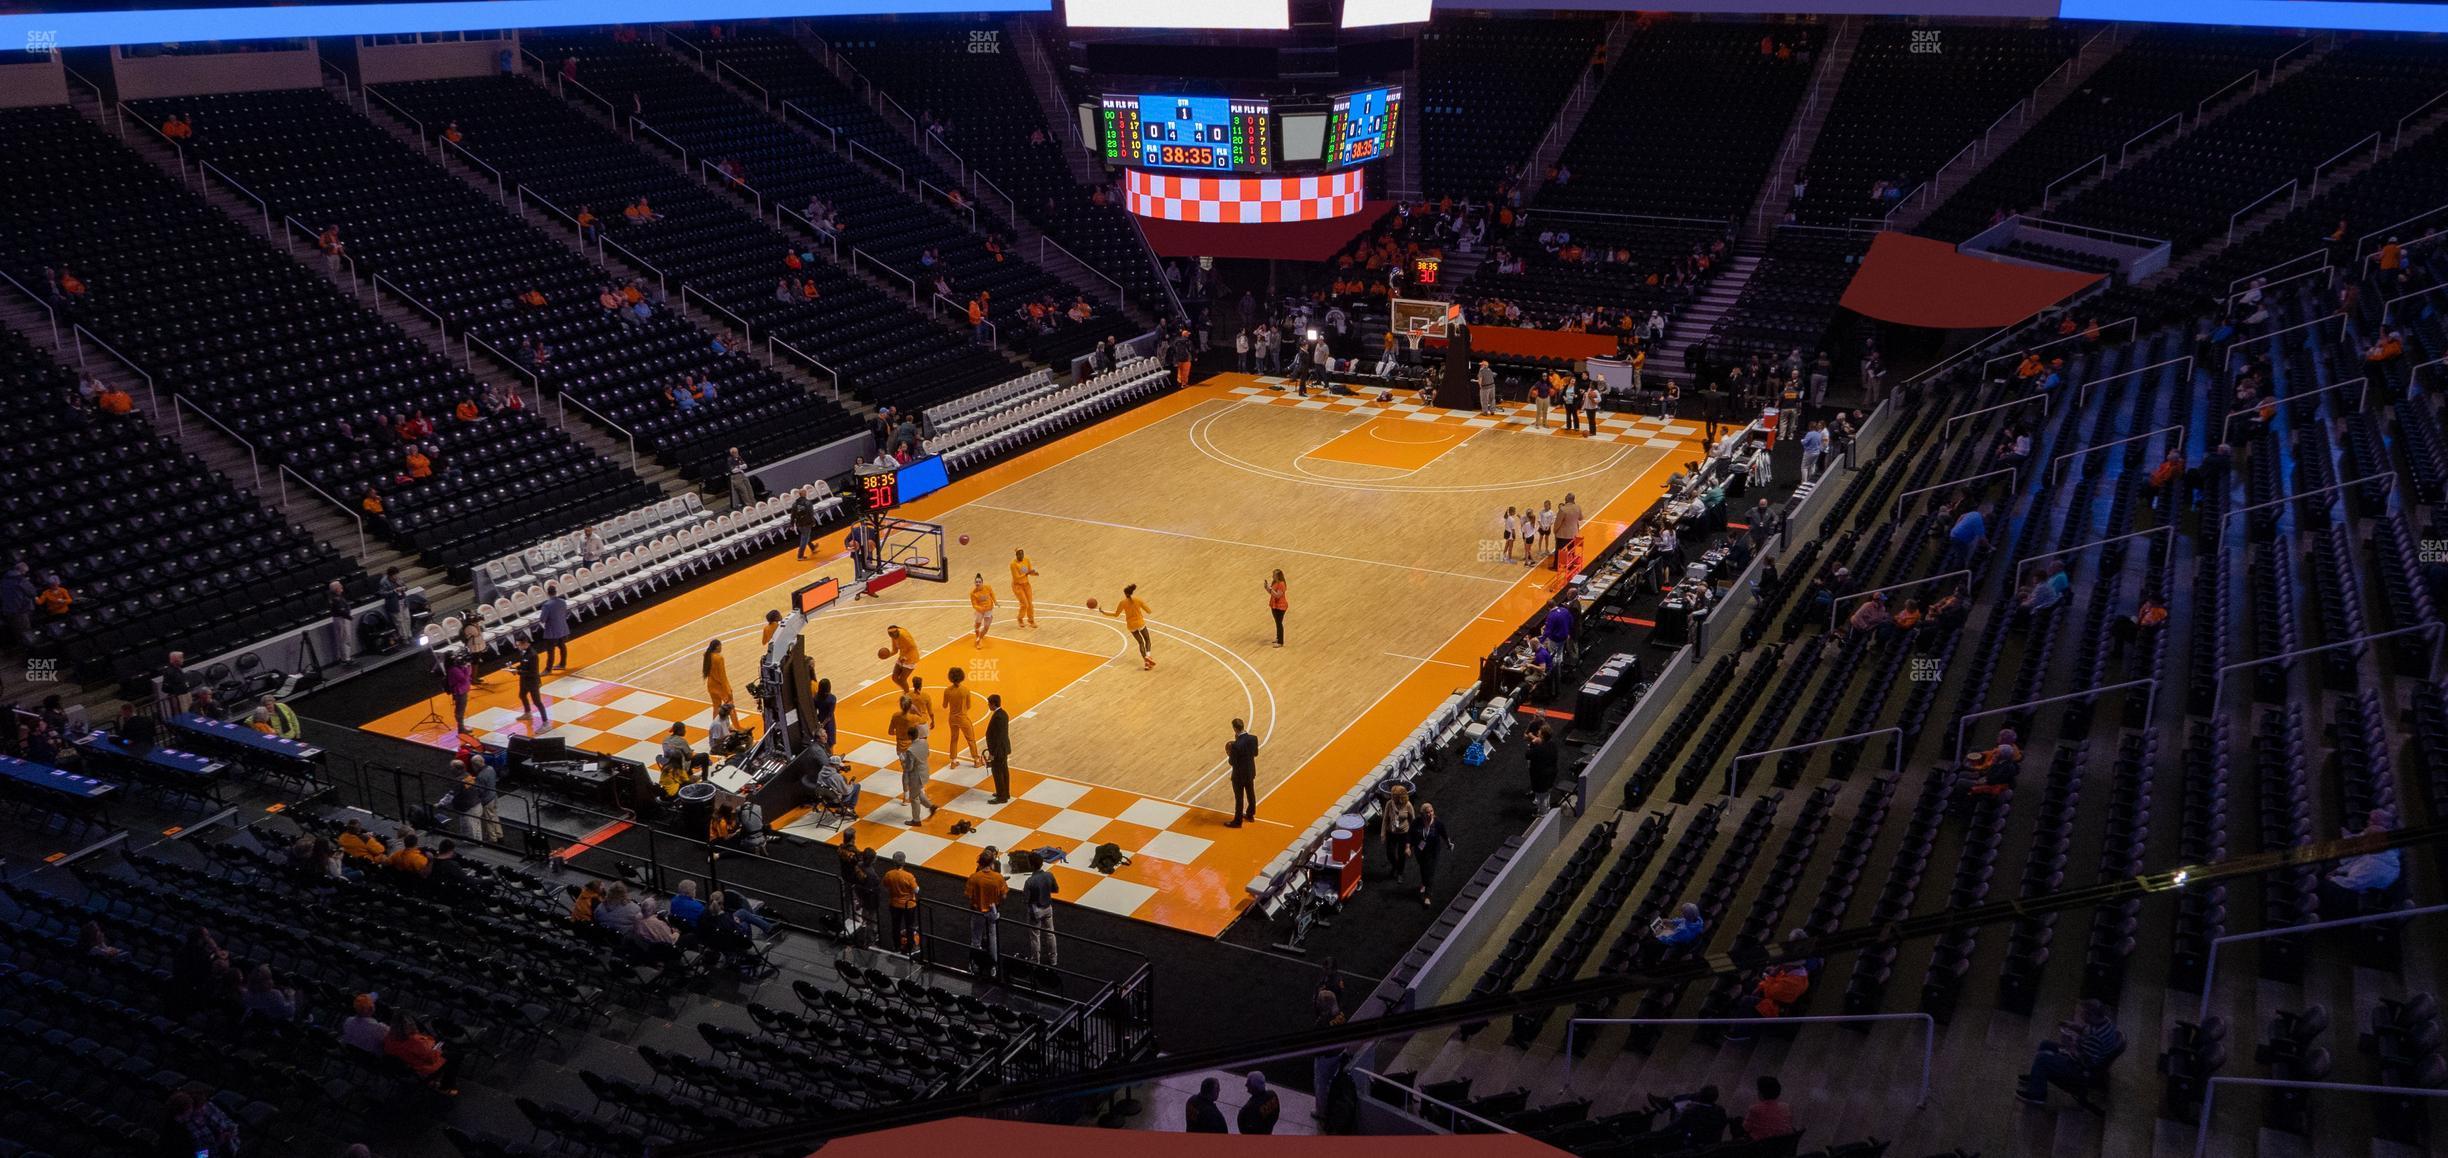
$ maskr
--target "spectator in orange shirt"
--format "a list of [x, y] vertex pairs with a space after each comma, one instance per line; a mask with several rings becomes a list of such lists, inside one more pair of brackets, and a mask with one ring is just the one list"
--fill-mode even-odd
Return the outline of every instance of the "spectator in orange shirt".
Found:
[[361, 509], [366, 514], [379, 517], [385, 513], [385, 504], [378, 491], [369, 485], [360, 503]]
[[419, 480], [429, 478], [432, 474], [431, 460], [421, 447], [411, 447], [406, 453], [404, 462], [409, 478]]
[[999, 869], [999, 852], [990, 846], [977, 856], [977, 869], [964, 882], [964, 895], [972, 914], [972, 964], [983, 969], [988, 976], [996, 971], [999, 958], [999, 907], [1009, 891], [1009, 886]]
[[385, 862], [393, 869], [419, 876], [425, 876], [430, 870], [430, 859], [420, 846], [420, 837], [415, 832], [402, 829], [397, 835], [401, 846], [389, 855]]
[[820, 296], [820, 291], [813, 279], [802, 279], [799, 289], [799, 295], [802, 301], [809, 302], [817, 300]]
[[455, 121], [447, 122], [443, 134], [443, 138], [452, 143], [457, 144], [463, 142], [463, 133]]
[[582, 241], [593, 241], [596, 235], [597, 218], [589, 205], [582, 205], [577, 214], [576, 220]]
[[538, 289], [531, 287], [517, 298], [521, 305], [529, 309], [541, 309], [547, 305], [547, 300]]
[[2372, 345], [2366, 356], [2366, 361], [2375, 364], [2388, 362], [2402, 357], [2404, 350], [2402, 338], [2395, 330], [2385, 332], [2380, 339]]
[[192, 124], [184, 115], [173, 113], [160, 127], [164, 136], [176, 141], [185, 141], [193, 136]]
[[67, 615], [73, 603], [73, 596], [58, 574], [46, 575], [45, 585], [36, 597], [37, 606], [45, 613], [55, 618]]
[[624, 304], [635, 306], [644, 300], [644, 294], [635, 279], [631, 279], [621, 288], [621, 297]]
[[86, 294], [88, 288], [85, 282], [64, 265], [59, 268], [58, 282], [61, 292], [70, 297], [80, 297]]
[[471, 398], [464, 398], [455, 405], [454, 415], [458, 421], [465, 423], [474, 423], [480, 419], [481, 413], [475, 401]]
[[132, 413], [134, 409], [132, 395], [116, 385], [105, 386], [96, 399], [96, 405], [104, 413], [117, 416], [124, 416]]

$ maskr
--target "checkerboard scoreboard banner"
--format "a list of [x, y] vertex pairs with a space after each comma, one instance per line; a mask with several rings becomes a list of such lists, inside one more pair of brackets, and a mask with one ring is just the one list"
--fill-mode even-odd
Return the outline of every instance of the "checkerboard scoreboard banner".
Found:
[[1128, 170], [1127, 208], [1138, 215], [1168, 220], [1228, 224], [1255, 224], [1327, 220], [1360, 212], [1365, 202], [1364, 169], [1315, 176], [1226, 178], [1190, 176]]

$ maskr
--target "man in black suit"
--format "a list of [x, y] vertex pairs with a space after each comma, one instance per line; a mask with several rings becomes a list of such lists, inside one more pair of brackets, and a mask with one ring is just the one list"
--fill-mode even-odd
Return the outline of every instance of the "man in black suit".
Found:
[[1256, 737], [1245, 730], [1244, 722], [1237, 718], [1232, 721], [1233, 737], [1224, 747], [1228, 762], [1234, 802], [1234, 816], [1226, 827], [1240, 827], [1244, 821], [1254, 822], [1257, 797], [1255, 792], [1256, 760], [1259, 745]]
[[1010, 753], [1009, 716], [1002, 706], [999, 695], [989, 695], [987, 701], [991, 711], [986, 727], [985, 742], [994, 788], [991, 803], [1006, 803], [1010, 798], [1010, 781], [1009, 758]]

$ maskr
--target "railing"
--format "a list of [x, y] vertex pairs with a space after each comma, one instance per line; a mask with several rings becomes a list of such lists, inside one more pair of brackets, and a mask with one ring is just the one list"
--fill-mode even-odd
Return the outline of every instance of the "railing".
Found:
[[[941, 317], [941, 310], [936, 303], [951, 306], [957, 316], [966, 318], [966, 306], [940, 293], [934, 295], [930, 307], [930, 316]], [[980, 324], [986, 328], [990, 347], [999, 348], [999, 330], [991, 321], [981, 320]]]
[[[2424, 634], [2428, 639], [2433, 650], [2425, 672], [2436, 673], [2441, 634], [2448, 633], [2448, 625], [2431, 622], [2367, 634], [2224, 665], [2215, 671], [2211, 716], [2216, 719], [2222, 708], [2227, 677], [2241, 669], [2291, 661], [2322, 652], [2351, 648], [2359, 650], [2371, 643], [2412, 634]], [[2394, 483], [2396, 472], [2390, 471], [2366, 478], [2314, 489], [2304, 493], [2228, 512], [2230, 518], [2281, 503], [2290, 503], [2311, 494], [2330, 493], [2387, 479]]]
[[[523, 213], [525, 202], [531, 199], [551, 212], [565, 220], [579, 236], [581, 247], [586, 244], [585, 230], [576, 216], [559, 207], [523, 182], [513, 190], [514, 203]], [[601, 232], [599, 229], [596, 240], [599, 256], [601, 248]]]
[[1925, 1107], [1929, 1100], [1935, 1045], [1935, 1020], [1931, 1014], [1914, 1012], [1847, 1015], [1818, 1015], [1765, 1018], [1575, 1018], [1567, 1022], [1565, 1057], [1567, 1064], [1566, 1088], [1571, 1089], [1573, 1064], [1580, 1051], [1574, 1047], [1578, 1028], [1585, 1025], [1628, 1025], [1683, 1026], [1716, 1025], [1762, 1027], [1810, 1024], [1860, 1024], [1886, 1022], [1917, 1021], [1923, 1025], [1925, 1039], [1920, 1090], [1916, 1105]]
[[2294, 210], [2298, 200], [2299, 178], [2287, 182], [2256, 199], [2231, 215], [2227, 236], [2227, 243], [2233, 243], [2238, 225], [2243, 217], [2258, 210], [2281, 194], [2288, 195], [2288, 211]]
[[2049, 183], [2045, 188], [2041, 202], [2041, 208], [2046, 209], [2053, 203], [2055, 191], [2060, 185], [2090, 173], [2095, 166], [2103, 177], [2108, 170], [2108, 155], [2104, 153], [2086, 162]]
[[448, 335], [447, 325], [442, 315], [392, 282], [388, 282], [382, 274], [378, 273], [372, 276], [373, 285], [378, 293], [387, 287], [395, 296], [431, 317], [438, 331], [447, 342]]
[[2336, 321], [2342, 328], [2347, 317], [2342, 313], [2330, 313], [2258, 335], [2234, 338], [2227, 344], [2220, 362], [2219, 373], [2224, 374], [2232, 369], [2237, 347], [2250, 343], [2273, 339], [2282, 335]]
[[1744, 764], [1773, 756], [1803, 751], [1810, 751], [1839, 744], [1859, 742], [1882, 735], [1890, 736], [1890, 776], [1901, 777], [1904, 751], [1908, 745], [1903, 742], [1903, 729], [1898, 726], [1886, 726], [1862, 732], [1804, 742], [1761, 751], [1741, 753], [1734, 757], [1727, 769], [1723, 797], [1730, 799], [1739, 794], [1741, 771]]
[[111, 119], [118, 132], [124, 133], [124, 112], [113, 109], [113, 103], [100, 84], [63, 65], [62, 70], [72, 85], [81, 85], [94, 91], [98, 111]]
[[872, 164], [891, 170], [895, 175], [900, 187], [905, 193], [908, 189], [908, 176], [906, 170], [898, 164], [893, 162], [857, 140], [853, 139], [850, 144], [850, 152], [854, 158], [864, 152]]
[[574, 79], [562, 80], [565, 96], [567, 87], [573, 87], [604, 106], [607, 115], [617, 127], [621, 122], [616, 103], [581, 82]]
[[184, 439], [184, 413], [191, 410], [198, 417], [218, 430], [232, 441], [245, 450], [250, 463], [252, 491], [260, 496], [263, 492], [258, 451], [254, 444], [195, 404], [174, 393], [171, 398], [175, 430]]
[[2231, 279], [2228, 299], [2231, 303], [2239, 287], [2246, 286], [2254, 278], [2268, 276], [2302, 261], [2317, 259], [2319, 263], [2318, 269], [2328, 269], [2331, 263], [2326, 248], [2308, 252]]
[[[310, 245], [320, 250], [320, 231], [293, 215], [284, 218], [284, 242], [293, 242], [297, 233], [302, 229], [310, 240]], [[350, 277], [350, 288], [353, 295], [362, 292], [362, 282], [356, 261], [344, 253], [335, 255], [325, 254], [326, 258], [336, 257], [347, 266]]]
[[368, 556], [363, 515], [361, 511], [333, 497], [297, 471], [285, 465], [276, 468], [282, 506], [285, 511], [293, 506], [286, 481], [293, 477], [305, 488], [338, 508], [355, 526], [357, 541], [357, 557], [362, 563]]
[[158, 424], [161, 414], [161, 395], [153, 375], [111, 346], [81, 324], [71, 323], [71, 338], [75, 339], [80, 371], [86, 368], [86, 362], [82, 343], [88, 339], [123, 365], [143, 378], [148, 388], [148, 406], [153, 420]]
[[2120, 145], [2117, 156], [2117, 165], [2120, 169], [2127, 164], [2131, 151], [2135, 145], [2155, 135], [2165, 128], [2172, 126], [2181, 128], [2185, 114], [2175, 113], [2135, 134]]
[[972, 170], [970, 174], [971, 193], [974, 197], [977, 193], [977, 186], [982, 184], [997, 196], [1003, 199], [1006, 205], [1006, 217], [1015, 224], [1022, 220], [1015, 199], [980, 172]]
[[921, 302], [917, 280], [894, 269], [880, 259], [862, 249], [852, 247], [852, 259], [853, 269], [857, 268], [859, 260], [863, 259], [877, 270], [905, 282], [910, 288], [910, 302], [914, 306]]
[[2443, 289], [2448, 289], [2448, 283], [2439, 283], [2422, 289], [2395, 296], [2384, 301], [2381, 322], [2385, 325], [2392, 322], [2394, 308], [2397, 303], [2414, 298], [2424, 297], [2437, 293]]
[[328, 59], [320, 57], [318, 51], [318, 64], [323, 72], [335, 75], [339, 78], [344, 94], [353, 92], [355, 87], [347, 71]]
[[889, 123], [886, 106], [890, 105], [890, 111], [898, 114], [909, 126], [909, 131], [914, 138], [919, 129], [918, 121], [909, 111], [880, 87], [875, 85], [870, 81], [870, 87], [878, 101], [877, 108], [879, 115], [885, 115]]
[[267, 201], [241, 184], [223, 170], [209, 162], [198, 159], [199, 174], [208, 172], [219, 178], [221, 182], [233, 190], [258, 203], [262, 218], [263, 230], [267, 239], [279, 236], [272, 223], [272, 218]]
[[712, 161], [700, 160], [698, 164], [698, 174], [703, 181], [710, 169], [713, 175], [737, 190], [744, 191], [753, 198], [756, 206], [756, 214], [761, 220], [764, 215], [764, 200], [761, 193], [745, 181], [722, 171]]
[[[2084, 340], [2089, 336], [2087, 331], [2079, 330], [2073, 334], [2065, 335], [2032, 345], [2023, 347], [2009, 353], [1989, 357], [1983, 361], [1979, 374], [1981, 380], [1987, 380], [1992, 368], [2000, 362], [2018, 361], [2026, 355], [2067, 343]], [[2106, 340], [2107, 332], [2121, 326], [2128, 327], [2127, 342], [2138, 338], [2138, 316], [2129, 316], [2099, 327], [2102, 341]], [[1977, 352], [1978, 345], [1966, 353]]]
[[510, 201], [509, 187], [503, 174], [499, 169], [475, 155], [463, 145], [450, 139], [447, 134], [437, 139], [441, 147], [440, 154], [446, 156], [453, 149], [466, 160], [490, 172], [496, 177], [497, 199], [506, 203]]
[[695, 56], [698, 66], [702, 69], [706, 63], [703, 48], [685, 39], [665, 27], [658, 30], [666, 46], [677, 44]]
[[2323, 37], [2310, 37], [2285, 50], [2272, 59], [2269, 66], [2270, 76], [2274, 82], [2277, 73], [2288, 58], [2320, 42]]
[[[167, 136], [158, 125], [139, 115], [138, 123], [153, 133], [173, 149], [176, 155], [179, 174], [183, 182], [188, 180], [187, 159], [184, 146], [178, 141]], [[120, 116], [122, 140], [124, 138], [124, 126], [128, 109], [127, 101], [121, 100], [116, 106]]]
[[619, 252], [629, 263], [654, 275], [660, 288], [668, 295], [670, 282], [663, 272], [637, 255], [633, 251], [608, 237], [599, 231], [600, 246]]
[[2374, 241], [2393, 236], [2404, 227], [2443, 213], [2448, 213], [2448, 204], [2442, 204], [2377, 230], [2366, 233], [2357, 239], [2355, 255], [2359, 262], [2363, 259]]
[[56, 349], [61, 346], [57, 308], [44, 296], [36, 294], [4, 271], [0, 271], [0, 280], [6, 281], [44, 311], [49, 321], [52, 345]]
[[2020, 486], [2020, 473], [2018, 467], [2003, 467], [1973, 475], [1918, 487], [1898, 495], [1893, 506], [1894, 517], [1899, 520], [1910, 501], [1924, 494], [1955, 488], [1974, 483], [1983, 483], [2002, 474], [2009, 476], [2010, 480], [2007, 494], [2011, 495], [2018, 491]]
[[764, 85], [749, 78], [740, 69], [718, 60], [713, 71], [718, 82], [726, 70], [736, 79], [737, 83], [742, 84], [758, 92], [766, 109], [770, 112], [774, 107], [774, 102], [770, 91]]
[[394, 115], [407, 122], [416, 131], [421, 151], [431, 151], [431, 140], [422, 120], [409, 113], [404, 107], [374, 89], [371, 85], [366, 85], [362, 90], [367, 98], [381, 100], [390, 108]]
[[2023, 224], [2048, 231], [2146, 248], [2154, 248], [2167, 244], [2165, 239], [2032, 216], [2028, 214], [2018, 214], [2012, 219]]
[[965, 181], [970, 179], [971, 170], [964, 158], [949, 146], [934, 129], [930, 129], [921, 135], [918, 141], [923, 155], [933, 159], [935, 151], [939, 149], [959, 167], [952, 173], [958, 180]]
[[1513, 1134], [1517, 1131], [1453, 1103], [1428, 1094], [1415, 1087], [1358, 1065], [1346, 1066], [1346, 1072], [1352, 1074], [1364, 1091], [1381, 1086], [1399, 1089], [1420, 1103], [1435, 1106], [1456, 1118], [1476, 1123], [1490, 1133]]
[[973, 233], [980, 233], [975, 207], [953, 196], [951, 192], [935, 185], [922, 178], [918, 183], [922, 195], [930, 191], [943, 200], [950, 208], [967, 214], [969, 230]]
[[2100, 443], [2056, 456], [2050, 464], [2049, 486], [2057, 486], [2061, 467], [2069, 460], [2086, 457], [2097, 452], [2119, 446], [2154, 439], [2163, 434], [2175, 433], [2172, 450], [2181, 452], [2185, 449], [2189, 426], [2179, 424]]
[[1119, 281], [1106, 275], [1065, 247], [1054, 241], [1041, 231], [1039, 235], [1039, 262], [1040, 266], [1046, 265], [1045, 250], [1050, 248], [1068, 258], [1082, 269], [1111, 286], [1115, 294], [1115, 303], [1118, 308], [1127, 308], [1128, 300], [1127, 290]]
[[682, 288], [682, 300], [684, 307], [692, 294], [701, 303], [727, 317], [741, 329], [742, 345], [753, 347], [753, 333], [747, 321], [739, 315], [716, 302], [704, 293], [684, 284]]
[[2399, 119], [2395, 127], [2390, 146], [2392, 150], [2402, 147], [2404, 133], [2409, 123], [2418, 117], [2428, 112], [2443, 101], [2448, 99], [2447, 89], [2407, 113]]
[[2163, 523], [2158, 526], [2139, 531], [2129, 532], [2024, 557], [2017, 563], [2013, 575], [2013, 583], [2019, 587], [2027, 570], [2041, 561], [2061, 556], [2089, 551], [2110, 544], [2157, 535], [2167, 535], [2171, 547], [2176, 527], [2175, 523]]
[[[2359, 413], [2368, 407], [2369, 382], [2367, 376], [2358, 376], [2341, 382], [2271, 400], [2273, 405], [2298, 402], [2316, 396], [2348, 388], [2358, 388], [2355, 410]], [[2220, 441], [2227, 442], [2234, 422], [2258, 414], [2258, 407], [2248, 407], [2231, 412], [2222, 423]]]
[[810, 232], [825, 242], [830, 249], [835, 260], [839, 260], [840, 256], [838, 235], [822, 228], [804, 215], [777, 203], [776, 208], [776, 221], [778, 228], [785, 216], [797, 220]]
[[2100, 685], [2067, 693], [2039, 698], [1970, 713], [1958, 718], [1950, 760], [1961, 761], [1966, 754], [1965, 741], [1974, 720], [2024, 712], [2029, 709], [2059, 703], [2088, 699], [2110, 693], [2144, 688], [2148, 689], [2146, 708], [2140, 719], [2154, 718], [2161, 680], [2154, 678], [2141, 678], [2112, 684]]
[[[2198, 102], [2194, 116], [2197, 121], [2204, 116], [2211, 105], [2221, 100], [2233, 89], [2240, 85], [2246, 85], [2250, 91], [2257, 91], [2261, 80], [2261, 73], [2258, 68], [2227, 83]], [[2277, 61], [2273, 60], [2271, 70], [2273, 77], [2277, 68]]]
[[[2448, 1098], [2448, 1089], [2426, 1087], [2261, 1078], [2213, 1074], [2204, 1087], [2198, 1119], [2194, 1158], [2205, 1158], [2211, 1135], [2210, 1125], [2216, 1094], [2222, 1087], [2234, 1087], [2281, 1090], [2325, 1091], [2378, 1096], [2433, 1099]], [[2384, 917], [2403, 917], [2408, 913], [2390, 913]]]
[[769, 364], [771, 363], [772, 351], [776, 348], [791, 353], [815, 369], [823, 372], [830, 379], [833, 396], [837, 402], [841, 397], [840, 378], [839, 373], [812, 356], [792, 345], [769, 335]]
[[1953, 427], [1956, 422], [2038, 401], [2042, 406], [2044, 420], [2051, 410], [2051, 394], [2040, 392], [2009, 401], [1950, 416], [1942, 427], [1942, 437], [1951, 437]]
[[642, 129], [661, 141], [668, 147], [678, 154], [681, 163], [685, 166], [689, 164], [689, 151], [667, 135], [645, 123], [636, 114], [627, 118], [633, 141], [636, 131]]
[[2334, 164], [2360, 152], [2366, 143], [2371, 144], [2374, 159], [2378, 158], [2384, 144], [2381, 132], [2375, 131], [2313, 167], [2311, 184], [2306, 196], [2317, 196], [2324, 173]]
[[626, 444], [631, 469], [634, 473], [640, 469], [639, 458], [634, 433], [621, 426], [578, 400], [570, 397], [566, 389], [556, 391], [556, 404], [578, 409], [580, 413], [622, 438]]
[[825, 131], [828, 136], [831, 148], [838, 153], [841, 149], [840, 132], [836, 127], [826, 122], [786, 98], [780, 105], [786, 121], [790, 113], [795, 112], [814, 126]]

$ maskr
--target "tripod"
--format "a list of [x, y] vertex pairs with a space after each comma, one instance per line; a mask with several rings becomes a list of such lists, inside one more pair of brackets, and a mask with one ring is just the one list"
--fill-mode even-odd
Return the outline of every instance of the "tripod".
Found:
[[[427, 699], [427, 711], [424, 716], [410, 725], [408, 732], [413, 734], [429, 726], [439, 730], [446, 724], [434, 704], [439, 691], [429, 691]], [[428, 653], [431, 665], [431, 673], [438, 681], [443, 678], [444, 674], [440, 656], [429, 648]]]

